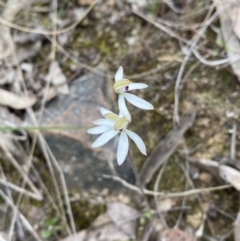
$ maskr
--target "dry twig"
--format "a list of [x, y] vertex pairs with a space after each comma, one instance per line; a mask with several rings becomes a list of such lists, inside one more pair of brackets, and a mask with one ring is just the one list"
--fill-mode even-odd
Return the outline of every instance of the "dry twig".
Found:
[[[181, 197], [194, 195], [207, 192], [211, 192], [226, 189], [228, 189], [232, 187], [231, 185], [223, 185], [221, 186], [213, 187], [198, 189], [194, 189], [182, 192], [172, 193], [155, 192], [150, 190], [144, 189], [144, 193], [147, 195], [155, 196], [155, 195], [160, 197], [163, 198], [176, 198]], [[134, 191], [138, 193], [140, 193], [140, 189], [134, 185], [131, 184], [126, 181], [120, 177], [103, 174], [102, 176], [105, 178], [111, 179], [117, 181], [127, 188]]]

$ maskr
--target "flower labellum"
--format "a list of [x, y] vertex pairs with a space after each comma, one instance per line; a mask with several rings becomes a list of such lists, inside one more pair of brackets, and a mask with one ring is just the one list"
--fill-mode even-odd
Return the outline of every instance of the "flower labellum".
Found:
[[127, 108], [125, 101], [125, 99], [133, 105], [141, 109], [150, 110], [154, 109], [153, 105], [150, 103], [135, 95], [126, 92], [133, 90], [145, 88], [149, 86], [143, 83], [133, 83], [129, 80], [127, 79], [123, 79], [123, 69], [121, 65], [115, 75], [115, 82], [113, 86], [114, 89], [117, 94], [119, 94], [118, 104], [120, 112], [130, 123], [131, 121], [131, 116]]
[[99, 126], [95, 127], [94, 127], [87, 130], [88, 133], [93, 134], [101, 134], [92, 144], [93, 149], [94, 148], [99, 147], [105, 144], [111, 139], [120, 133], [120, 135], [117, 152], [117, 161], [120, 166], [125, 160], [129, 149], [129, 140], [128, 138], [132, 139], [134, 143], [135, 143], [142, 154], [147, 155], [146, 151], [146, 147], [142, 139], [135, 133], [127, 129], [129, 122], [126, 118], [119, 115], [119, 116], [108, 110], [104, 108], [100, 108], [100, 110], [101, 114], [106, 118], [95, 121], [93, 123]]

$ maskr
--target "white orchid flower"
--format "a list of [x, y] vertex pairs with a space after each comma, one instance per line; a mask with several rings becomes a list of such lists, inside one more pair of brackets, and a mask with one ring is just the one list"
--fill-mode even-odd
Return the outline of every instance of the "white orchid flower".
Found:
[[123, 69], [121, 65], [115, 75], [115, 83], [113, 87], [115, 91], [119, 96], [118, 103], [120, 112], [130, 123], [131, 121], [131, 116], [127, 108], [125, 101], [125, 99], [133, 105], [141, 109], [150, 110], [154, 109], [153, 105], [150, 103], [135, 95], [126, 92], [133, 90], [145, 88], [149, 86], [143, 83], [133, 83], [129, 80], [127, 79], [123, 79]]
[[100, 108], [100, 110], [101, 114], [106, 118], [104, 119], [100, 119], [92, 122], [97, 125], [99, 126], [95, 127], [94, 127], [87, 130], [88, 134], [101, 134], [92, 144], [93, 149], [94, 148], [99, 147], [105, 144], [119, 133], [120, 133], [120, 135], [117, 152], [117, 161], [120, 166], [125, 160], [129, 149], [129, 142], [128, 137], [133, 140], [134, 144], [135, 143], [142, 154], [147, 155], [146, 151], [146, 147], [142, 139], [135, 133], [127, 129], [127, 127], [129, 123], [127, 119], [125, 117], [119, 116], [108, 110], [104, 108]]

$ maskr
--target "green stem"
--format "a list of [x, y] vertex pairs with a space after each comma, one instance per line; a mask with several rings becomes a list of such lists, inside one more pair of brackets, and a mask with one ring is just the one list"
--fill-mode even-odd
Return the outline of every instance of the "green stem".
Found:
[[88, 129], [86, 127], [78, 126], [21, 126], [11, 127], [7, 126], [5, 127], [1, 126], [0, 129], [0, 131], [29, 131], [42, 130], [40, 131], [49, 130], [84, 130]]

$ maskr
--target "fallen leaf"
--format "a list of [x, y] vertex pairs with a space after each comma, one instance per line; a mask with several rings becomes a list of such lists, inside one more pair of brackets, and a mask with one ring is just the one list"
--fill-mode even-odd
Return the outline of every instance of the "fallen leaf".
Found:
[[115, 202], [108, 205], [108, 207], [107, 212], [112, 221], [119, 227], [124, 231], [124, 233], [128, 234], [131, 239], [135, 239], [136, 219], [139, 214], [135, 209], [125, 204], [119, 202]]
[[59, 68], [59, 63], [57, 61], [53, 61], [50, 65], [49, 69], [49, 73], [48, 74], [46, 77], [46, 81], [50, 82], [51, 83], [55, 86], [57, 87], [57, 91], [62, 94], [69, 94], [69, 88], [67, 84], [66, 83], [66, 77], [63, 73], [60, 67]]
[[219, 162], [211, 160], [205, 159], [199, 159], [201, 160], [195, 159], [189, 159], [190, 162], [194, 165], [198, 166], [200, 168], [209, 172], [219, 179], [220, 180], [222, 179], [219, 176]]
[[219, 167], [219, 171], [221, 178], [230, 184], [239, 191], [240, 191], [240, 172], [237, 170], [231, 167], [224, 165], [220, 165]]
[[235, 60], [239, 57], [240, 45], [240, 39], [239, 41], [240, 33], [240, 8], [239, 1], [237, 0], [222, 1], [220, 0], [214, 0], [217, 9], [220, 13], [221, 32], [227, 54], [230, 59], [231, 57], [230, 63], [233, 71], [240, 81], [240, 63], [239, 59]]
[[232, 25], [231, 25], [235, 33], [240, 40], [240, 6], [239, 4], [237, 5], [233, 5], [235, 6], [230, 9], [229, 9], [228, 13], [229, 13], [228, 15], [230, 18], [232, 22]]
[[90, 241], [108, 241], [117, 240], [126, 241], [130, 240], [130, 238], [120, 227], [116, 226], [116, 224], [112, 222], [108, 214], [106, 213], [101, 215], [94, 221], [92, 228], [89, 229], [86, 235], [85, 240]]
[[198, 211], [192, 214], [193, 215], [188, 215], [187, 217], [187, 221], [192, 227], [196, 229], [197, 228], [201, 225], [202, 219], [202, 212]]
[[[16, 1], [18, 0], [14, 1], [6, 1], [5, 4], [4, 10], [2, 11], [1, 16], [3, 19], [8, 21], [12, 23], [15, 18], [15, 15], [18, 13], [19, 9], [26, 8], [27, 6], [31, 1], [26, 0], [20, 1]], [[2, 59], [10, 56], [11, 55], [13, 50], [11, 40], [11, 35], [9, 27], [8, 27], [5, 25], [1, 24], [0, 29], [1, 34], [0, 37], [0, 59]]]
[[8, 91], [1, 89], [0, 90], [0, 97], [1, 95], [0, 101], [0, 105], [6, 106], [10, 107], [14, 109], [25, 109], [25, 108], [33, 106], [36, 102], [38, 100], [34, 97], [19, 96]]
[[162, 233], [160, 238], [159, 241], [195, 241], [197, 240], [193, 238], [183, 231], [177, 228], [173, 228], [171, 229], [167, 229]]
[[1, 66], [0, 69], [0, 85], [10, 84], [11, 83], [15, 80], [17, 76], [16, 72], [13, 68], [9, 67], [5, 67]]
[[[116, 240], [127, 241], [135, 239], [136, 218], [139, 213], [131, 207], [125, 204], [119, 202], [115, 202], [108, 204], [108, 208], [106, 213], [99, 215], [88, 230], [83, 230], [75, 235], [77, 241], [111, 241]], [[70, 236], [60, 241], [70, 241], [74, 240], [74, 236]]]

